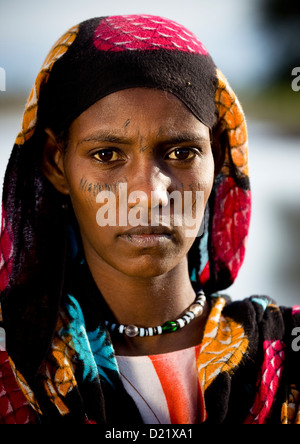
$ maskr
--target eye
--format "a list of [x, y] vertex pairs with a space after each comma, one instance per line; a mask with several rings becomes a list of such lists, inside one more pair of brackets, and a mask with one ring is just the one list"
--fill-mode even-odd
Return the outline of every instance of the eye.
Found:
[[97, 151], [94, 155], [93, 153], [93, 158], [100, 162], [104, 163], [113, 162], [121, 159], [121, 155], [117, 151], [113, 149], [107, 148], [108, 149], [104, 149]]
[[181, 161], [188, 160], [194, 158], [196, 154], [195, 150], [190, 148], [184, 147], [179, 147], [170, 152], [167, 156], [168, 159], [175, 160], [183, 160]]

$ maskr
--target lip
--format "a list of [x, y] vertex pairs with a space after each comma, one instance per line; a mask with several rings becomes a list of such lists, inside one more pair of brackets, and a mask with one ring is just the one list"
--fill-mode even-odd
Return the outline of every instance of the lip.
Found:
[[170, 227], [161, 225], [159, 226], [139, 226], [131, 228], [130, 229], [123, 232], [122, 235], [170, 235], [170, 237], [173, 233], [173, 231]]
[[136, 246], [143, 247], [148, 247], [161, 246], [166, 243], [172, 241], [174, 232], [171, 228], [163, 226], [159, 226], [155, 227], [151, 226], [138, 226], [125, 231], [118, 236], [127, 242]]

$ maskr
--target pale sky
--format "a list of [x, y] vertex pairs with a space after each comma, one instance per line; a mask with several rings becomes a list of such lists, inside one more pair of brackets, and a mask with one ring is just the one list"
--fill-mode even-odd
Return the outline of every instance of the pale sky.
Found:
[[167, 17], [184, 25], [195, 33], [209, 50], [217, 65], [224, 73], [235, 87], [243, 86], [251, 81], [254, 85], [258, 77], [271, 68], [267, 57], [271, 57], [270, 50], [266, 50], [268, 43], [261, 31], [261, 14], [259, 8], [259, 0], [246, 1], [240, 0], [155, 0], [148, 2], [141, 0], [111, 0], [107, 1], [95, 0], [52, 0], [48, 2], [33, 0], [12, 0], [8, 1], [0, 0], [0, 66], [6, 70], [7, 78], [7, 93], [18, 87], [30, 89], [46, 55], [53, 44], [68, 28], [81, 21], [95, 16], [123, 14], [145, 13]]

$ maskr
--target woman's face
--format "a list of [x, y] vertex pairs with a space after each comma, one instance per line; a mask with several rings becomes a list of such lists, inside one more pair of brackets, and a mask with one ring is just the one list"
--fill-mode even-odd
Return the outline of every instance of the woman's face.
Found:
[[[163, 274], [174, 268], [186, 257], [201, 224], [205, 205], [210, 194], [214, 177], [214, 161], [211, 149], [209, 130], [172, 94], [149, 88], [134, 88], [113, 93], [98, 101], [74, 120], [70, 127], [67, 149], [63, 155], [63, 171], [65, 182], [65, 192], [70, 196], [79, 225], [86, 257], [106, 269], [116, 270], [129, 276], [151, 277]], [[198, 221], [191, 235], [191, 218]]]

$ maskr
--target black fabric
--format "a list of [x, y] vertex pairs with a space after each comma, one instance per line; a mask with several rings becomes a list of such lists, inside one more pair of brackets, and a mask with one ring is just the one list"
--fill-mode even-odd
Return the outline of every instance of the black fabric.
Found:
[[147, 87], [161, 89], [172, 93], [184, 103], [200, 121], [210, 128], [216, 123], [215, 92], [217, 87], [216, 70], [215, 64], [209, 55], [192, 54], [181, 51], [160, 50], [107, 52], [98, 50], [92, 42], [92, 31], [99, 24], [99, 20], [91, 20], [80, 25], [78, 37], [65, 55], [55, 63], [49, 79], [41, 92], [39, 111], [39, 121], [42, 126], [48, 126], [58, 133], [67, 128], [72, 121], [86, 109], [98, 100], [111, 93], [124, 89], [135, 87]]

